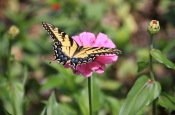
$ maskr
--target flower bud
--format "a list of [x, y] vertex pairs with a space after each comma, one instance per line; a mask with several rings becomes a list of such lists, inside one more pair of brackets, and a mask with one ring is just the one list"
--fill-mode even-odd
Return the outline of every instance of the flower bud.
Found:
[[147, 30], [150, 35], [153, 35], [158, 33], [160, 29], [159, 21], [155, 20], [152, 20], [148, 26]]
[[13, 25], [13, 26], [10, 27], [8, 31], [9, 37], [10, 39], [14, 39], [16, 35], [17, 36], [19, 32], [19, 31], [18, 27], [17, 27]]

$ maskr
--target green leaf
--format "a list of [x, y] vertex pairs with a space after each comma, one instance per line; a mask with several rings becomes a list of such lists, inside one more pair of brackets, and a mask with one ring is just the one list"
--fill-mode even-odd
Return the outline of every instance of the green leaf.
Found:
[[[43, 85], [41, 89], [41, 91], [42, 91], [48, 88], [55, 88], [55, 87], [60, 89], [63, 90], [61, 91], [66, 90], [66, 93], [69, 95], [74, 94], [77, 90], [79, 87], [81, 81], [84, 80], [84, 77], [80, 76], [82, 77], [77, 77], [80, 75], [74, 75], [71, 69], [69, 68], [65, 69], [63, 65], [60, 65], [55, 62], [55, 63], [48, 64], [50, 63], [46, 62], [44, 62], [48, 65], [53, 68], [57, 71], [59, 72], [59, 73], [51, 75], [50, 77], [49, 75], [47, 82], [46, 80], [46, 84]], [[65, 94], [65, 91], [64, 92]]]
[[78, 106], [79, 106], [82, 113], [82, 115], [90, 114], [89, 113], [89, 104], [88, 97], [89, 99], [88, 94], [88, 89], [86, 86], [81, 92], [76, 94], [75, 97], [75, 99], [78, 104]]
[[64, 84], [64, 80], [63, 77], [54, 75], [52, 75], [48, 77], [48, 79], [45, 84], [43, 84], [40, 90], [43, 91], [47, 89], [57, 88]]
[[46, 112], [47, 110], [47, 115], [60, 115], [59, 109], [58, 108], [58, 104], [55, 97], [55, 93], [53, 91], [48, 101], [47, 105], [47, 109]]
[[163, 55], [160, 50], [154, 49], [150, 51], [151, 55], [158, 61], [161, 63], [162, 63], [169, 68], [175, 69], [175, 64], [169, 60], [164, 56]]
[[68, 106], [69, 105], [63, 104], [59, 104], [58, 106], [60, 113], [60, 115], [77, 115], [77, 112]]
[[92, 87], [91, 91], [92, 89], [92, 108], [94, 109], [92, 109], [94, 112], [99, 110], [102, 105], [104, 101], [104, 97], [100, 89], [98, 79], [97, 81], [97, 76], [93, 75], [94, 76], [91, 76]]
[[138, 72], [140, 72], [149, 66], [149, 63], [147, 62], [141, 61], [137, 63], [138, 67]]
[[84, 4], [86, 5], [85, 9], [86, 7], [86, 12], [85, 12], [87, 16], [87, 18], [94, 19], [92, 20], [97, 20], [97, 21], [101, 19], [103, 16], [105, 4], [102, 2], [98, 3], [100, 2], [96, 2], [95, 4], [95, 2], [92, 4], [88, 3]]
[[[97, 77], [95, 76], [91, 76], [91, 89], [92, 93], [91, 91], [92, 97], [92, 110], [93, 112], [97, 112], [100, 108], [101, 107], [102, 107], [104, 101], [104, 97], [99, 87]], [[82, 115], [85, 115], [89, 113], [89, 103], [88, 99], [89, 99], [88, 89], [87, 85], [89, 84], [86, 84], [86, 87], [79, 93], [81, 94], [77, 94], [75, 97], [76, 102], [77, 101], [82, 113], [84, 114]]]
[[5, 115], [13, 115], [11, 114], [4, 108]]
[[106, 99], [109, 104], [111, 113], [113, 114], [111, 115], [118, 115], [121, 105], [121, 102], [115, 98], [110, 96], [106, 96]]
[[[137, 63], [138, 67], [137, 73], [138, 72], [140, 72], [149, 66], [149, 63], [147, 62], [141, 61]], [[159, 62], [155, 63], [157, 62], [153, 62], [153, 64], [157, 64]]]
[[55, 93], [53, 91], [46, 105], [41, 114], [42, 115], [74, 115], [75, 114], [76, 115], [77, 113], [69, 107], [67, 105], [63, 105], [57, 102], [55, 97]]
[[[166, 53], [170, 53], [173, 49], [175, 45], [175, 39], [172, 39], [171, 42], [168, 42], [168, 45], [164, 45], [165, 48], [164, 48], [162, 52], [168, 54]], [[166, 42], [164, 41], [163, 41], [164, 43]]]
[[134, 115], [136, 114], [151, 102], [159, 96], [161, 89], [161, 87], [159, 83], [155, 81], [153, 81], [150, 79], [145, 75], [142, 76], [136, 80], [135, 84], [134, 85], [128, 94], [126, 99], [123, 104], [120, 110], [120, 111], [119, 115]]
[[100, 80], [99, 78], [99, 84], [101, 89], [103, 89], [113, 91], [119, 89], [122, 85], [122, 83], [118, 81], [114, 80], [107, 79], [103, 80], [105, 79], [101, 80], [103, 79]]
[[164, 92], [162, 92], [158, 99], [158, 104], [162, 106], [162, 107], [169, 108], [173, 110], [175, 110], [175, 97], [169, 95]]
[[24, 73], [23, 86], [27, 83], [26, 82], [28, 74], [28, 69], [26, 65], [24, 65], [24, 71], [23, 69]]
[[40, 115], [47, 115], [46, 112], [46, 108], [45, 106]]
[[38, 60], [37, 60], [35, 55], [31, 55], [27, 54], [25, 55], [24, 56], [24, 61], [26, 64], [27, 65], [33, 69], [37, 70], [35, 69], [39, 68], [39, 65]]
[[23, 101], [24, 93], [24, 89], [23, 84], [22, 84], [18, 82], [14, 82], [11, 86], [8, 87], [8, 93], [11, 105], [12, 105], [13, 110], [13, 114], [16, 115], [23, 115], [23, 107], [22, 109], [23, 105]]

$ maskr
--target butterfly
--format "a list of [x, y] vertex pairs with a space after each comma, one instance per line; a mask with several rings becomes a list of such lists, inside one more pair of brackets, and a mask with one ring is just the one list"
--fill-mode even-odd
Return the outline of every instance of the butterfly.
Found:
[[77, 42], [67, 34], [66, 33], [62, 31], [58, 28], [51, 24], [44, 22], [42, 22], [42, 25], [44, 28], [48, 33], [53, 40], [54, 42], [53, 47], [53, 51], [55, 59], [54, 60], [61, 64], [65, 65], [67, 62], [71, 66], [76, 70], [78, 65], [85, 64], [86, 64], [93, 61], [99, 56], [113, 54], [117, 55], [122, 53], [121, 52], [121, 51], [117, 49], [113, 48], [99, 47], [91, 47], [79, 46]]

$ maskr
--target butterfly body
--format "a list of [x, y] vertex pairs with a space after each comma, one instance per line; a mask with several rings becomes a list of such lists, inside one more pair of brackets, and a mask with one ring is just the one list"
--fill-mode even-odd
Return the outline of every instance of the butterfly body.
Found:
[[78, 65], [85, 64], [90, 63], [88, 62], [94, 61], [97, 57], [98, 56], [111, 54], [115, 54], [116, 55], [121, 54], [121, 51], [114, 48], [96, 47], [91, 47], [79, 46], [77, 42], [75, 41], [68, 35], [67, 34], [56, 27], [48, 23], [42, 22], [42, 24], [46, 31], [48, 31], [49, 35], [50, 35], [54, 42], [53, 46], [53, 50], [56, 62], [57, 60], [58, 62], [59, 63], [64, 65], [67, 63], [73, 67], [75, 69], [76, 69]]

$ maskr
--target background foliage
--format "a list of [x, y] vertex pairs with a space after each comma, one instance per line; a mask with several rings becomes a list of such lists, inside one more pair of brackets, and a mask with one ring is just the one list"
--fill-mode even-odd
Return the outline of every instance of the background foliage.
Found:
[[[100, 75], [94, 74], [93, 77], [93, 85], [94, 83], [93, 94], [93, 112], [99, 115], [106, 115], [108, 114], [117, 115], [124, 99], [138, 77], [144, 74], [149, 74], [149, 70], [147, 69], [137, 71], [137, 62], [142, 61], [148, 61], [148, 52], [149, 36], [146, 29], [149, 22], [153, 19], [159, 20], [161, 28], [160, 32], [155, 37], [156, 40], [155, 47], [161, 50], [166, 57], [175, 63], [175, 52], [173, 52], [175, 48], [175, 2], [171, 0], [102, 0], [44, 0], [1, 0], [0, 5], [0, 114], [33, 115], [45, 114], [52, 115], [53, 110], [62, 115], [79, 115], [88, 113], [88, 109], [87, 80], [81, 76], [73, 75], [71, 69], [64, 69], [63, 66], [56, 63], [48, 64], [54, 58], [52, 52], [52, 41], [47, 34], [47, 32], [42, 28], [41, 23], [43, 21], [51, 23], [63, 30], [71, 36], [76, 35], [84, 31], [94, 32], [96, 35], [100, 32], [107, 34], [110, 39], [115, 43], [118, 49], [122, 50], [123, 54], [121, 55], [116, 63], [109, 65], [104, 73]], [[160, 83], [163, 89], [162, 90], [174, 96], [175, 94], [175, 71], [168, 69], [161, 64], [154, 64], [154, 68], [156, 80]], [[11, 77], [8, 76], [7, 65], [8, 53], [9, 47], [8, 30], [11, 25], [15, 25], [19, 28], [20, 32], [12, 42], [11, 56], [10, 57]], [[171, 109], [165, 109], [158, 105], [158, 111], [160, 115], [164, 115], [173, 110]], [[148, 106], [140, 112], [149, 115], [151, 110], [150, 106]]]

